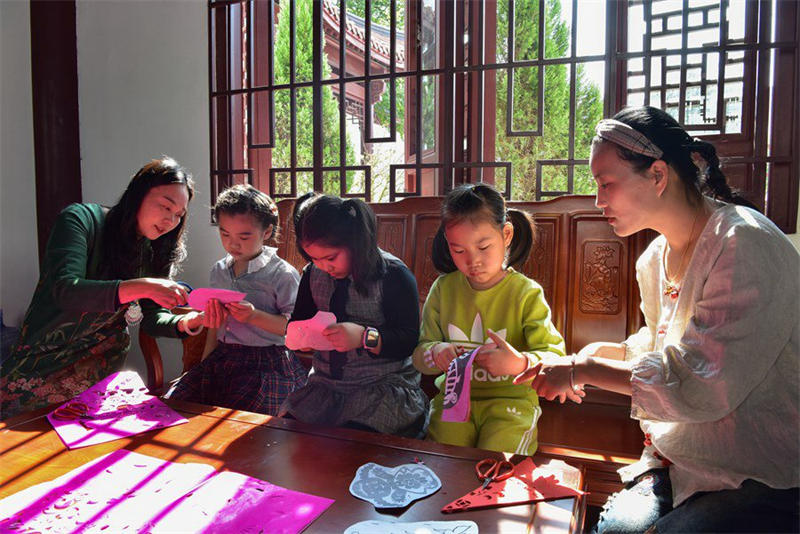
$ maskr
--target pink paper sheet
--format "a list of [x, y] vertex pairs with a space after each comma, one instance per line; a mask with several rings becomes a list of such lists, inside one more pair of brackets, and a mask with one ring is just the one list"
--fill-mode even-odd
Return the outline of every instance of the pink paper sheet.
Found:
[[300, 532], [332, 504], [333, 500], [293, 491], [239, 473], [215, 471], [211, 466], [200, 464], [180, 464], [153, 458], [125, 450], [118, 450], [82, 466], [52, 481], [34, 486], [0, 501], [0, 533], [24, 531], [92, 533], [143, 532]]
[[312, 318], [305, 320], [289, 322], [287, 326], [286, 339], [286, 347], [292, 350], [299, 350], [307, 348], [318, 350], [332, 350], [335, 348], [322, 333], [326, 327], [337, 322], [336, 316], [332, 312], [318, 311]]
[[215, 288], [197, 288], [190, 292], [188, 298], [188, 305], [192, 308], [199, 311], [204, 311], [208, 300], [213, 299], [218, 299], [221, 304], [225, 304], [233, 302], [239, 302], [245, 299], [247, 295], [246, 293], [230, 290]]
[[88, 418], [62, 420], [55, 418], [52, 411], [47, 417], [54, 429], [67, 447], [71, 449], [93, 445], [131, 436], [151, 430], [189, 422], [157, 398], [148, 394], [147, 389], [138, 374], [132, 371], [124, 371], [110, 375], [65, 404], [78, 401], [88, 405]]
[[461, 355], [451, 361], [445, 378], [445, 388], [443, 404], [442, 421], [449, 422], [464, 422], [468, 419], [470, 412], [471, 378], [472, 374], [471, 370], [474, 359], [481, 347]]

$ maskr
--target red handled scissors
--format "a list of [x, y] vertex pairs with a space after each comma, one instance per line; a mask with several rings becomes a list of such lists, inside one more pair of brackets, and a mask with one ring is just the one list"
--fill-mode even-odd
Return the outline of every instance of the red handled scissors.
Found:
[[88, 415], [88, 407], [85, 403], [77, 401], [73, 401], [57, 408], [52, 414], [53, 418], [64, 421], [82, 419], [92, 419], [92, 417]]
[[477, 475], [483, 482], [481, 490], [485, 489], [490, 483], [503, 481], [511, 477], [514, 471], [514, 465], [506, 460], [500, 461], [493, 459], [487, 458], [478, 462], [475, 467], [475, 471]]

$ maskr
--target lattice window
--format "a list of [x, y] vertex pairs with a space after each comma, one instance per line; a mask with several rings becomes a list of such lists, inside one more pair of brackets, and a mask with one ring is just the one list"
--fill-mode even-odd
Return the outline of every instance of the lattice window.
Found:
[[593, 194], [594, 186], [587, 166], [594, 123], [628, 104], [649, 104], [666, 109], [696, 135], [710, 138], [721, 149], [731, 181], [785, 230], [794, 230], [798, 197], [797, 2], [764, 0], [510, 0], [494, 1], [444, 0], [210, 0], [209, 9], [213, 192], [231, 183], [249, 181], [279, 198], [312, 189], [384, 202], [405, 196], [442, 194], [458, 183], [482, 180], [496, 183], [510, 199], [535, 200], [568, 193]]

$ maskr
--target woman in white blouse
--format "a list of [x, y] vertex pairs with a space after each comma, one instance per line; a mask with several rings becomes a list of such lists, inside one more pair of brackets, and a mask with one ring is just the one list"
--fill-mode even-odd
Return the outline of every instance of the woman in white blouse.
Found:
[[798, 509], [800, 477], [800, 438], [798, 345], [800, 341], [800, 255], [780, 230], [728, 187], [712, 144], [692, 137], [664, 111], [649, 107], [627, 109], [598, 124], [589, 164], [598, 186], [596, 204], [620, 237], [649, 228], [660, 234], [637, 261], [637, 274], [646, 326], [622, 343], [591, 343], [572, 358], [545, 360], [517, 378], [518, 383], [529, 379], [541, 398], [580, 401], [586, 384], [632, 396], [631, 416], [640, 421], [646, 439], [641, 461], [620, 470], [626, 488], [609, 498], [596, 528], [598, 532], [684, 532], [799, 531]]

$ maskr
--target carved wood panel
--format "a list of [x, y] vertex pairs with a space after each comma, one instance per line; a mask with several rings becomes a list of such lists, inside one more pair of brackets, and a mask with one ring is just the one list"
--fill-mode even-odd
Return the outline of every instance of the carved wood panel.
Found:
[[614, 241], [586, 240], [583, 244], [581, 261], [582, 269], [579, 280], [579, 305], [582, 313], [597, 313], [614, 315], [620, 313], [620, 294], [621, 290], [620, 277], [622, 246], [620, 242]]
[[432, 284], [440, 274], [434, 267], [431, 254], [433, 242], [434, 238], [439, 226], [439, 216], [437, 212], [436, 214], [424, 214], [415, 216], [415, 225], [416, 235], [414, 241], [415, 251], [414, 255], [415, 259], [412, 269], [417, 279], [418, 288], [420, 296], [420, 302], [424, 302]]
[[536, 233], [536, 239], [532, 248], [531, 253], [523, 268], [523, 273], [536, 281], [543, 287], [546, 299], [550, 302], [554, 297], [554, 285], [556, 269], [556, 239], [558, 224], [558, 217], [545, 217], [535, 219]]
[[278, 202], [277, 204], [279, 211], [279, 223], [281, 226], [280, 242], [278, 244], [278, 255], [296, 268], [301, 274], [303, 268], [307, 263], [298, 250], [296, 246], [296, 236], [294, 230], [294, 226], [291, 221], [291, 216], [295, 201], [292, 199], [286, 199]]
[[400, 215], [377, 215], [377, 239], [379, 247], [399, 258], [404, 259], [407, 247], [407, 240], [410, 236], [407, 232], [407, 226], [408, 216]]
[[628, 272], [631, 264], [628, 260], [631, 239], [616, 236], [604, 218], [598, 214], [575, 214], [570, 223], [569, 249], [570, 267], [569, 296], [567, 300], [568, 318], [565, 335], [568, 341], [568, 348], [574, 352], [593, 341], [622, 341], [627, 336], [628, 318], [627, 300], [629, 293], [629, 281], [634, 277], [632, 272]]

